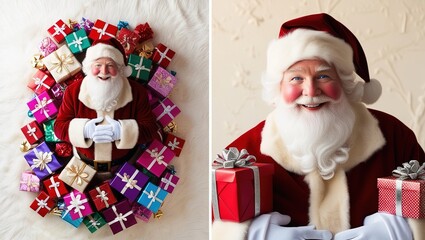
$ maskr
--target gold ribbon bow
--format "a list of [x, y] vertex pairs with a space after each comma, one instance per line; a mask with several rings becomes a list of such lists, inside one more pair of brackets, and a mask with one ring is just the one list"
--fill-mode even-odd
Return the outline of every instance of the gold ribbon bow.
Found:
[[161, 88], [164, 88], [168, 86], [171, 87], [175, 86], [174, 85], [171, 81], [172, 80], [170, 76], [166, 76], [162, 74], [157, 78], [156, 79], [156, 83], [157, 81]]
[[56, 70], [57, 73], [61, 73], [63, 69], [69, 73], [70, 72], [67, 66], [67, 65], [75, 63], [74, 62], [71, 54], [67, 55], [64, 53], [60, 54], [60, 55], [55, 51], [54, 53], [56, 57], [50, 61], [53, 66], [51, 70], [57, 69]]
[[72, 177], [70, 185], [72, 185], [76, 180], [76, 184], [80, 186], [85, 182], [88, 183], [88, 180], [89, 174], [82, 171], [85, 169], [86, 165], [84, 162], [81, 166], [71, 165], [71, 167], [68, 167], [66, 168], [67, 172], [67, 176]]

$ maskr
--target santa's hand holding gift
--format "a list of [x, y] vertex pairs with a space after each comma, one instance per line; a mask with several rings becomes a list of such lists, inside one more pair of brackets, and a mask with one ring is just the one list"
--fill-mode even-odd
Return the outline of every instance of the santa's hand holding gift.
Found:
[[112, 38], [107, 40], [97, 40], [87, 49], [85, 58], [82, 63], [84, 72], [87, 77], [70, 85], [66, 90], [55, 124], [55, 133], [59, 138], [72, 143], [76, 150], [75, 155], [86, 163], [94, 167], [98, 175], [111, 176], [111, 172], [116, 166], [120, 166], [133, 157], [138, 150], [140, 144], [145, 144], [159, 137], [157, 124], [148, 102], [148, 95], [145, 88], [134, 81], [128, 81], [129, 71], [124, 51], [120, 43], [116, 39]]
[[409, 219], [378, 211], [378, 199], [377, 178], [389, 176], [396, 167], [412, 159], [424, 162], [425, 154], [412, 131], [397, 119], [389, 114], [367, 108], [364, 104], [370, 104], [376, 101], [381, 93], [381, 87], [378, 81], [370, 79], [365, 55], [357, 38], [342, 24], [327, 14], [315, 14], [288, 21], [281, 26], [279, 38], [269, 44], [267, 55], [267, 67], [262, 79], [265, 100], [276, 107], [264, 121], [242, 135], [228, 146], [246, 150], [257, 158], [257, 162], [274, 164], [275, 170], [273, 178], [273, 212], [258, 216], [252, 220], [239, 223], [215, 220], [213, 224], [213, 239], [315, 239], [425, 239], [425, 219]]

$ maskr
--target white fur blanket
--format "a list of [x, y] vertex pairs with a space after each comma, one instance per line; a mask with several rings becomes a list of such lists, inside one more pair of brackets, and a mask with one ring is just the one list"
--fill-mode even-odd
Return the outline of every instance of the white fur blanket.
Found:
[[[208, 14], [208, 1], [204, 0], [199, 1], [117, 0], [112, 1], [100, 0], [95, 1], [85, 0], [61, 1], [50, 0], [30, 1], [18, 0], [14, 1], [0, 0], [2, 8], [0, 19], [0, 55], [1, 59], [0, 104], [1, 113], [0, 118], [0, 235], [2, 239], [183, 239], [208, 239], [208, 233], [208, 96]], [[161, 42], [177, 52], [168, 69], [177, 71], [178, 82], [172, 93], [171, 99], [183, 111], [175, 120], [178, 126], [178, 135], [187, 141], [181, 155], [173, 160], [178, 175], [181, 179], [175, 191], [170, 195], [162, 208], [164, 215], [159, 219], [151, 219], [149, 223], [138, 220], [138, 224], [114, 236], [107, 225], [92, 234], [82, 225], [77, 229], [54, 215], [48, 215], [43, 218], [33, 211], [29, 206], [36, 197], [36, 193], [18, 191], [21, 171], [27, 170], [28, 166], [23, 157], [24, 153], [20, 152], [19, 145], [25, 139], [20, 129], [31, 120], [27, 115], [28, 108], [25, 103], [32, 98], [32, 91], [25, 86], [35, 71], [30, 65], [30, 59], [38, 50], [38, 44], [47, 34], [47, 28], [59, 19], [66, 21], [73, 19], [79, 21], [83, 16], [91, 20], [102, 19], [109, 23], [116, 23], [120, 20], [126, 21], [134, 28], [136, 24], [148, 22], [154, 32], [154, 44]]]

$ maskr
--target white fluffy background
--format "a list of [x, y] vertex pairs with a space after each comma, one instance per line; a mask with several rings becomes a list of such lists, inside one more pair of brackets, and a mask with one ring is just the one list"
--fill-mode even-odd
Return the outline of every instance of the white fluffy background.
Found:
[[[16, 0], [12, 1], [0, 0], [2, 11], [0, 18], [0, 67], [1, 71], [0, 90], [0, 224], [0, 239], [174, 239], [208, 239], [208, 231], [208, 72], [209, 8], [207, 0], [170, 1], [146, 0], [134, 1], [130, 0], [98, 1], [83, 0], [63, 1], [28, 1]], [[28, 207], [37, 194], [18, 191], [20, 173], [28, 168], [19, 147], [24, 137], [19, 129], [28, 122], [26, 102], [31, 98], [32, 92], [25, 86], [34, 72], [29, 61], [33, 54], [37, 52], [38, 43], [47, 35], [46, 29], [59, 19], [66, 21], [69, 19], [80, 20], [82, 16], [94, 21], [99, 18], [109, 23], [116, 23], [120, 20], [128, 21], [132, 27], [139, 23], [149, 22], [154, 32], [154, 44], [161, 42], [177, 52], [168, 69], [177, 71], [178, 83], [172, 93], [171, 99], [181, 108], [182, 112], [176, 119], [178, 126], [178, 135], [186, 139], [186, 145], [180, 157], [173, 160], [181, 180], [174, 193], [168, 196], [163, 207], [164, 216], [160, 219], [153, 219], [148, 223], [141, 221], [136, 225], [114, 236], [107, 225], [92, 234], [82, 225], [77, 229], [53, 215], [47, 215], [44, 219]]]

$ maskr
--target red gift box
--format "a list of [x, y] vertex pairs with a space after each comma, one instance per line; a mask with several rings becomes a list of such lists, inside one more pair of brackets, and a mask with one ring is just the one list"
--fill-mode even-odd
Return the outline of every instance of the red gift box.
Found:
[[378, 210], [381, 211], [400, 216], [410, 218], [414, 218], [416, 219], [425, 217], [425, 180], [400, 180], [396, 177], [391, 176], [389, 177], [379, 178], [377, 183], [379, 194], [379, 201]]
[[22, 132], [25, 136], [27, 140], [30, 144], [34, 144], [39, 141], [44, 137], [44, 134], [40, 127], [38, 123], [34, 120], [23, 127], [21, 129]]
[[116, 34], [118, 31], [118, 27], [114, 25], [107, 23], [99, 19], [94, 23], [94, 25], [90, 32], [88, 37], [93, 40], [98, 40], [98, 39], [102, 40], [106, 40], [111, 38], [115, 38]]
[[54, 202], [53, 199], [44, 192], [40, 192], [40, 193], [30, 206], [31, 208], [43, 217], [52, 210], [54, 206]]
[[68, 34], [69, 34], [73, 31], [61, 20], [59, 20], [47, 30], [48, 32], [54, 40], [58, 43], [62, 42]]
[[[274, 171], [274, 167], [272, 164], [262, 163], [256, 163], [247, 167], [229, 168], [220, 168], [212, 170], [213, 184], [215, 183], [216, 187], [213, 191], [212, 197], [213, 199], [213, 218], [218, 219], [227, 220], [237, 222], [243, 222], [261, 214], [271, 212], [273, 208], [273, 201], [272, 176]], [[254, 171], [251, 167], [257, 167], [259, 174], [258, 181], [259, 189], [255, 187]], [[256, 189], [257, 191], [259, 195], [255, 196]], [[256, 204], [257, 206], [257, 213], [256, 210]]]
[[132, 53], [135, 49], [136, 46], [139, 41], [140, 37], [137, 33], [130, 30], [126, 28], [124, 28], [120, 30], [118, 34], [117, 39], [119, 41], [123, 47], [127, 56]]
[[30, 81], [27, 86], [31, 89], [38, 95], [43, 92], [52, 88], [56, 83], [55, 79], [53, 77], [46, 73], [40, 70], [36, 70], [38, 71], [35, 73]]
[[173, 57], [174, 57], [175, 53], [174, 51], [170, 49], [166, 46], [160, 43], [156, 46], [152, 60], [164, 68], [166, 68], [169, 64]]
[[164, 145], [166, 146], [175, 153], [175, 156], [179, 156], [186, 141], [172, 134], [168, 134]]
[[49, 195], [50, 196], [54, 198], [58, 197], [58, 198], [68, 193], [68, 189], [66, 187], [65, 183], [58, 178], [58, 174], [55, 175], [50, 177], [50, 178], [43, 181], [45, 188]]
[[113, 204], [117, 202], [117, 200], [113, 194], [111, 189], [109, 185], [109, 183], [104, 183], [89, 191], [89, 194], [97, 210], [99, 211], [103, 209], [108, 208]]

